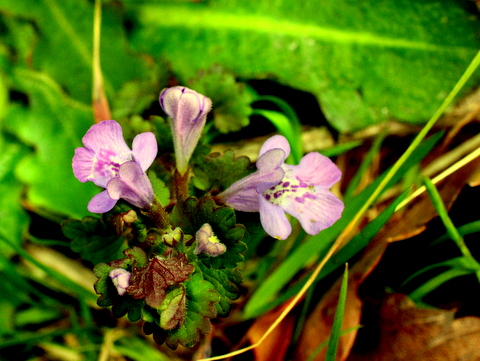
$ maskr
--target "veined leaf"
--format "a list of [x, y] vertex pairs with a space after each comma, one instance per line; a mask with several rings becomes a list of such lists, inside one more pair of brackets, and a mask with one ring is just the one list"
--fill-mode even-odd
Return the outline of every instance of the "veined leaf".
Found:
[[34, 148], [34, 152], [24, 157], [17, 165], [15, 171], [16, 177], [28, 186], [26, 197], [30, 206], [38, 212], [46, 211], [51, 214], [61, 214], [77, 218], [81, 218], [88, 213], [86, 208], [90, 199], [98, 192], [98, 188], [89, 182], [81, 183], [74, 177], [71, 165], [75, 147], [82, 146], [81, 139], [92, 123], [92, 116], [90, 108], [67, 97], [61, 90], [56, 82], [44, 74], [17, 68], [13, 74], [13, 79], [19, 90], [24, 91], [29, 97], [29, 107], [11, 106], [6, 117], [9, 121], [4, 124], [6, 128], [26, 144]]
[[284, 84], [316, 95], [328, 120], [340, 131], [350, 131], [393, 118], [412, 123], [422, 123], [431, 116], [448, 93], [474, 55], [480, 44], [477, 37], [478, 21], [465, 10], [462, 2], [454, 0], [436, 0], [425, 2], [410, 0], [388, 0], [380, 2], [373, 0], [354, 2], [348, 0], [304, 1], [292, 1], [276, 2], [273, 7], [270, 0], [245, 1], [233, 0], [213, 0], [206, 3], [173, 4], [169, 3], [130, 5], [137, 15], [140, 26], [133, 33], [133, 43], [139, 49], [166, 60], [176, 75], [184, 82], [195, 76], [198, 71], [217, 64], [235, 73], [238, 77], [263, 79], [267, 76]]

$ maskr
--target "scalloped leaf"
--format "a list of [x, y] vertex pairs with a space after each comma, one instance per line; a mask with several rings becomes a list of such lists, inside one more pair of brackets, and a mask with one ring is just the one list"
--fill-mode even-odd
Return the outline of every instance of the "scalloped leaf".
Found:
[[97, 218], [87, 216], [80, 220], [68, 220], [62, 223], [62, 230], [65, 236], [72, 240], [71, 245], [71, 249], [76, 252], [80, 253], [83, 259], [95, 264], [112, 261], [124, 257], [122, 252], [126, 246], [124, 237], [117, 235], [115, 228], [109, 226], [101, 220]]
[[145, 325], [144, 330], [145, 334], [154, 334], [154, 340], [159, 344], [165, 343], [172, 349], [176, 349], [179, 343], [187, 348], [195, 345], [199, 341], [201, 336], [210, 332], [211, 328], [210, 319], [216, 317], [216, 311], [215, 304], [219, 301], [220, 297], [211, 283], [203, 279], [200, 273], [196, 273], [189, 278], [184, 284], [186, 291], [186, 308], [185, 323], [180, 327], [169, 331], [161, 329], [158, 325]]
[[246, 90], [246, 84], [241, 82], [237, 82], [235, 76], [218, 66], [213, 66], [207, 70], [199, 72], [197, 77], [190, 79], [188, 86], [202, 94], [207, 94], [214, 104], [213, 113], [215, 127], [221, 132], [225, 133], [237, 131], [250, 124], [249, 117], [253, 111], [250, 104], [253, 100], [252, 94]]
[[214, 286], [216, 291], [220, 294], [220, 298], [219, 302], [215, 304], [217, 311], [217, 317], [226, 317], [229, 315], [231, 308], [231, 300], [236, 300], [240, 295], [239, 286], [244, 278], [237, 270], [231, 269], [221, 269], [219, 270], [207, 267], [201, 262], [199, 262], [199, 266], [202, 272], [204, 279], [210, 282]]
[[166, 330], [170, 330], [183, 325], [185, 321], [186, 311], [186, 290], [183, 285], [179, 285], [179, 287], [175, 288], [171, 291], [167, 293], [165, 298], [158, 310], [160, 311], [160, 327]]
[[175, 285], [187, 280], [189, 275], [194, 272], [194, 267], [188, 263], [187, 257], [183, 254], [179, 254], [164, 259], [159, 257], [155, 257], [144, 267], [138, 267], [134, 265], [130, 284], [127, 289], [127, 292], [137, 299], [145, 299], [146, 304], [154, 308], [160, 307], [165, 298], [167, 287]]
[[213, 153], [207, 156], [194, 158], [193, 170], [194, 174], [193, 182], [196, 187], [202, 190], [211, 190], [215, 188], [216, 190], [220, 191], [225, 189], [238, 180], [248, 176], [251, 172], [251, 162], [249, 158], [245, 156], [235, 157], [234, 151], [229, 149], [225, 151], [223, 155], [219, 153]]
[[241, 253], [246, 251], [247, 247], [241, 240], [246, 232], [244, 226], [236, 223], [236, 217], [235, 212], [232, 208], [225, 206], [217, 206], [210, 196], [206, 196], [198, 200], [193, 197], [188, 198], [184, 201], [178, 201], [170, 215], [171, 224], [175, 227], [179, 227], [186, 233], [194, 236], [203, 224], [209, 223], [214, 233], [218, 238], [227, 248], [226, 252], [216, 257], [212, 257], [205, 255], [198, 255], [199, 259], [206, 263], [209, 267], [218, 268], [235, 268], [240, 263], [244, 261], [244, 257]]

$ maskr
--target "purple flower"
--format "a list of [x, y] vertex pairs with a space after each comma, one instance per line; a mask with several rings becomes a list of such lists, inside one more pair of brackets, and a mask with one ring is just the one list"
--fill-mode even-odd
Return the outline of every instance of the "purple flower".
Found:
[[117, 268], [110, 271], [109, 276], [111, 278], [114, 285], [117, 289], [118, 294], [121, 296], [125, 294], [126, 290], [130, 283], [130, 281], [132, 274], [126, 270], [121, 268]]
[[[335, 164], [328, 158], [316, 152], [309, 153], [303, 157], [298, 166], [283, 163], [290, 153], [290, 147], [285, 137], [278, 135], [270, 138], [262, 146], [257, 163], [258, 171], [247, 177], [235, 183], [218, 196], [219, 198], [234, 208], [241, 211], [259, 212], [262, 225], [266, 232], [271, 236], [278, 239], [286, 239], [292, 231], [290, 223], [285, 214], [285, 212], [298, 219], [301, 225], [308, 234], [314, 235], [334, 224], [341, 216], [344, 207], [343, 202], [333, 195], [329, 190], [341, 177], [341, 172]], [[279, 168], [283, 176], [275, 178], [272, 174], [280, 174]], [[277, 182], [271, 182], [276, 178]]]
[[161, 93], [159, 100], [161, 106], [170, 119], [172, 129], [177, 168], [180, 174], [183, 175], [188, 171], [188, 163], [199, 139], [206, 121], [206, 117], [212, 106], [211, 99], [188, 88], [179, 86], [164, 89]]
[[88, 210], [94, 213], [103, 213], [112, 209], [120, 197], [135, 205], [142, 208], [148, 208], [153, 201], [153, 190], [150, 182], [144, 173], [152, 163], [157, 153], [157, 144], [154, 134], [149, 132], [139, 134], [134, 139], [131, 151], [124, 140], [121, 126], [115, 120], [106, 120], [92, 126], [82, 140], [84, 146], [76, 149], [72, 164], [74, 175], [82, 182], [91, 181], [106, 190], [93, 197], [88, 206]]
[[218, 240], [218, 238], [214, 235], [210, 224], [206, 223], [196, 232], [196, 246], [194, 252], [195, 254], [204, 253], [210, 256], [218, 256], [222, 254], [226, 251], [226, 246]]

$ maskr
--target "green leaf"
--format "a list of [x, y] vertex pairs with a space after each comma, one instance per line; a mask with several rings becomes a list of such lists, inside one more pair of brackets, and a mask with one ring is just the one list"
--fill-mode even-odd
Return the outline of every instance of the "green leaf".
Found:
[[[212, 257], [200, 254], [198, 258], [207, 265], [217, 269], [224, 268], [234, 268], [245, 259], [242, 254], [246, 249], [246, 245], [241, 240], [245, 232], [245, 227], [236, 223], [235, 211], [232, 208], [224, 206], [217, 206], [211, 198], [207, 196], [198, 200], [193, 197], [188, 198], [184, 201], [178, 201], [170, 215], [172, 226], [181, 228], [185, 234], [195, 235], [202, 225], [206, 223], [210, 224], [214, 233], [222, 243], [226, 245], [226, 252], [216, 257]], [[194, 249], [194, 244], [190, 249]]]
[[178, 325], [182, 325], [185, 321], [186, 309], [186, 290], [183, 285], [179, 285], [179, 287], [175, 288], [171, 291], [167, 293], [165, 298], [160, 306], [158, 310], [161, 312], [160, 317], [160, 327], [166, 330], [170, 330], [177, 327]]
[[186, 310], [185, 323], [178, 328], [170, 330], [165, 330], [161, 328], [155, 323], [146, 323], [143, 330], [147, 334], [153, 334], [154, 340], [159, 344], [165, 343], [172, 349], [176, 349], [179, 344], [188, 347], [195, 345], [200, 339], [201, 336], [209, 333], [211, 329], [210, 318], [216, 317], [215, 303], [219, 302], [219, 296], [210, 282], [205, 281], [199, 273], [195, 273], [183, 284], [186, 289]]
[[[84, 0], [79, 1], [49, 0], [27, 1], [5, 0], [0, 6], [0, 11], [5, 12], [19, 19], [32, 19], [41, 35], [30, 50], [30, 57], [33, 68], [45, 72], [63, 86], [67, 88], [72, 97], [87, 103], [91, 102], [92, 69], [93, 7], [91, 2]], [[107, 94], [112, 97], [125, 81], [148, 75], [146, 71], [146, 63], [142, 58], [133, 56], [127, 47], [122, 17], [118, 8], [112, 4], [103, 6], [102, 17], [101, 42], [101, 50], [100, 55]]]
[[170, 191], [163, 180], [159, 179], [154, 172], [150, 171], [147, 173], [150, 181], [151, 181], [155, 196], [160, 204], [161, 206], [166, 207], [170, 202]]
[[251, 162], [249, 158], [244, 156], [236, 157], [233, 150], [227, 149], [222, 156], [220, 153], [213, 153], [207, 156], [200, 157], [196, 157], [193, 166], [193, 171], [195, 176], [193, 179], [194, 185], [201, 190], [210, 190], [214, 189], [219, 190], [224, 190], [236, 181], [245, 177], [250, 174], [249, 167], [251, 166]]
[[286, 137], [291, 147], [292, 153], [292, 160], [288, 159], [285, 162], [290, 163], [298, 164], [302, 157], [303, 153], [301, 139], [301, 129], [295, 126], [295, 125], [285, 114], [272, 110], [256, 109], [253, 114], [260, 115], [264, 117], [270, 121], [278, 130], [282, 135]]
[[[3, 236], [8, 238], [12, 242], [19, 244], [22, 242], [22, 235], [26, 230], [29, 223], [29, 218], [20, 201], [23, 191], [23, 186], [13, 175], [13, 171], [18, 161], [22, 159], [28, 152], [27, 148], [19, 144], [9, 140], [0, 132], [0, 207], [3, 211], [0, 220], [0, 227]], [[0, 249], [2, 254], [7, 258], [14, 252], [10, 247], [4, 247], [3, 243], [0, 243]], [[0, 261], [0, 269], [3, 268]]]
[[132, 41], [136, 47], [166, 61], [183, 82], [195, 76], [199, 70], [208, 69], [215, 64], [227, 68], [240, 78], [262, 79], [267, 76], [289, 86], [313, 93], [318, 99], [327, 118], [333, 126], [342, 132], [351, 131], [392, 118], [411, 123], [422, 123], [437, 109], [480, 46], [477, 34], [478, 20], [470, 14], [461, 2], [453, 0], [436, 0], [425, 2], [410, 0], [365, 1], [331, 0], [320, 2], [285, 1], [272, 6], [269, 0], [250, 2], [234, 0], [216, 0], [206, 3], [173, 4], [167, 3], [148, 3], [131, 7], [136, 13], [140, 26], [134, 30]]
[[73, 251], [80, 253], [83, 259], [95, 264], [112, 261], [123, 257], [122, 251], [125, 249], [125, 240], [123, 236], [118, 236], [115, 229], [105, 224], [102, 220], [92, 217], [86, 217], [81, 220], [71, 220], [65, 221], [62, 225], [62, 230], [66, 237], [72, 240], [71, 247]]
[[81, 183], [74, 177], [71, 164], [75, 148], [82, 145], [81, 140], [92, 123], [92, 114], [90, 108], [72, 100], [63, 93], [58, 84], [44, 74], [16, 68], [11, 78], [15, 82], [18, 91], [23, 91], [28, 97], [29, 102], [27, 107], [19, 106], [11, 106], [6, 116], [5, 128], [16, 136], [27, 145], [33, 148], [32, 152], [19, 161], [16, 166], [15, 174], [18, 179], [27, 185], [26, 199], [31, 209], [41, 213], [47, 212], [51, 215], [65, 215], [74, 218], [81, 218], [87, 214], [87, 205], [89, 201], [99, 190], [92, 182]]
[[214, 125], [220, 132], [225, 133], [237, 131], [249, 124], [249, 117], [252, 112], [251, 106], [252, 98], [244, 83], [237, 82], [234, 75], [217, 66], [214, 66], [205, 71], [199, 72], [198, 76], [192, 79], [188, 82], [188, 86], [200, 93], [205, 95], [212, 99], [213, 109]]
[[231, 301], [237, 299], [240, 295], [239, 286], [243, 279], [241, 273], [233, 269], [216, 269], [207, 267], [201, 261], [198, 264], [205, 279], [213, 285], [220, 296], [219, 302], [215, 304], [218, 317], [226, 317], [229, 315], [231, 308]]

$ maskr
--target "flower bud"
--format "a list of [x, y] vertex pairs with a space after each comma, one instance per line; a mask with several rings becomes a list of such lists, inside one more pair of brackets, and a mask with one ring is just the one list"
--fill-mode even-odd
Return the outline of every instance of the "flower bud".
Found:
[[125, 294], [126, 290], [126, 289], [129, 285], [131, 276], [131, 273], [124, 269], [120, 268], [117, 268], [110, 271], [109, 276], [111, 278], [114, 285], [117, 289], [118, 294], [121, 296]]
[[222, 254], [226, 251], [226, 246], [222, 243], [219, 240], [213, 233], [211, 226], [206, 222], [199, 230], [196, 234], [196, 239], [197, 243], [194, 252], [195, 254], [204, 253], [210, 256], [218, 256]]
[[184, 175], [188, 169], [188, 163], [193, 152], [197, 144], [206, 121], [206, 117], [212, 106], [211, 99], [188, 88], [180, 86], [174, 87], [165, 89], [161, 92], [159, 100], [162, 108], [169, 117], [172, 129], [177, 168], [180, 174]]

